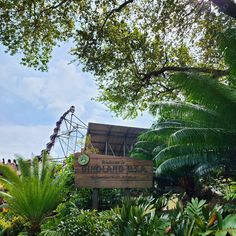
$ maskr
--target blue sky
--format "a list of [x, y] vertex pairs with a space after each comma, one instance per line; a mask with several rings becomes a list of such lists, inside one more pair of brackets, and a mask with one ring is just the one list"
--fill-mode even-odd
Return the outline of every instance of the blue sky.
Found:
[[[64, 112], [69, 109], [71, 105], [75, 105], [76, 110], [75, 114], [86, 123], [91, 122], [113, 124], [149, 128], [153, 120], [150, 115], [145, 114], [134, 120], [122, 120], [122, 118], [117, 118], [103, 105], [97, 102], [90, 100], [97, 96], [98, 92], [92, 75], [82, 72], [81, 67], [75, 64], [68, 64], [72, 59], [68, 53], [68, 45], [63, 46], [55, 49], [52, 59], [50, 63], [48, 72], [40, 72], [20, 65], [20, 57], [17, 55], [11, 56], [5, 53], [2, 45], [0, 49], [0, 106], [1, 110], [0, 115], [0, 158], [13, 158], [16, 153], [20, 154], [26, 157], [30, 157], [32, 153], [39, 154], [42, 149], [49, 140], [49, 136], [51, 135], [56, 122], [62, 114]], [[58, 155], [56, 147], [53, 154]]]

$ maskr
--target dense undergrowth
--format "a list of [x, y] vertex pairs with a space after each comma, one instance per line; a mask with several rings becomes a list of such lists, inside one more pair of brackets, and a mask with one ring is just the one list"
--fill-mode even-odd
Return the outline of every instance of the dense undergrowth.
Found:
[[[116, 189], [110, 190], [101, 190], [100, 195], [100, 210], [91, 210], [91, 190], [85, 189], [75, 189], [73, 180], [74, 176], [73, 165], [73, 156], [67, 159], [67, 164], [65, 167], [57, 166], [56, 171], [65, 181], [66, 184], [63, 190], [63, 199], [56, 209], [45, 215], [43, 219], [40, 223], [41, 232], [36, 234], [41, 236], [66, 235], [76, 235], [121, 236], [141, 236], [170, 235], [174, 236], [203, 235], [216, 235], [221, 236], [232, 235], [236, 235], [236, 205], [232, 202], [235, 198], [235, 190], [232, 186], [231, 191], [225, 192], [225, 196], [220, 203], [209, 204], [203, 199], [194, 198], [186, 202], [182, 195], [175, 195], [175, 205], [170, 207], [170, 202], [173, 195], [170, 193], [159, 197], [147, 191], [142, 195], [138, 197], [123, 197], [121, 191]], [[0, 235], [29, 235], [30, 220], [26, 217], [17, 215], [13, 209], [9, 209], [4, 205], [5, 206], [0, 213]]]

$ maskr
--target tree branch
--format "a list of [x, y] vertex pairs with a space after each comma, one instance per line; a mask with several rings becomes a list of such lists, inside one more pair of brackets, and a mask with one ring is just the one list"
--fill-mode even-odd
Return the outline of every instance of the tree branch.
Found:
[[69, 1], [71, 0], [63, 0], [57, 4], [50, 7], [44, 10], [52, 10], [56, 9], [64, 4]]
[[150, 73], [144, 75], [145, 80], [149, 80], [150, 78], [154, 76], [158, 76], [164, 73], [165, 72], [197, 72], [211, 74], [215, 77], [220, 77], [225, 76], [229, 74], [229, 71], [227, 70], [223, 70], [210, 68], [188, 67], [181, 67], [171, 66], [168, 66], [164, 67], [159, 70], [150, 72]]
[[[225, 76], [229, 74], [229, 71], [227, 70], [223, 70], [211, 68], [197, 67], [184, 67], [168, 66], [164, 66], [159, 70], [153, 71], [149, 73], [145, 74], [139, 74], [143, 76], [137, 87], [133, 86], [133, 89], [135, 93], [134, 96], [135, 98], [143, 87], [146, 88], [151, 85], [152, 85], [151, 80], [152, 77], [164, 76], [165, 78], [165, 72], [193, 72], [204, 73], [209, 74], [215, 77], [215, 78]], [[159, 84], [160, 87], [164, 88], [164, 90], [158, 92], [158, 95], [162, 93], [168, 93], [178, 88], [169, 88], [162, 85], [164, 84]], [[154, 84], [156, 83], [155, 81]]]
[[62, 0], [61, 2], [56, 5], [55, 4], [52, 8], [51, 6], [51, 9], [55, 9], [61, 6], [69, 0]]
[[220, 10], [221, 11], [225, 14], [232, 17], [236, 19], [236, 3], [232, 0], [211, 0], [214, 4], [218, 6]]
[[102, 30], [103, 29], [106, 23], [111, 16], [113, 14], [119, 12], [130, 3], [134, 2], [134, 0], [128, 0], [123, 3], [118, 7], [111, 10], [108, 14], [102, 26]]

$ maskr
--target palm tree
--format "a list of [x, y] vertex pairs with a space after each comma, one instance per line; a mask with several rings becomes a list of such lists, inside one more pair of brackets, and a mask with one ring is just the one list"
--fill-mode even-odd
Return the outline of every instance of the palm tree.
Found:
[[37, 235], [40, 231], [40, 224], [45, 217], [52, 211], [55, 209], [62, 199], [62, 191], [64, 186], [64, 182], [61, 176], [53, 176], [53, 166], [48, 164], [46, 152], [43, 155], [42, 162], [39, 162], [37, 158], [33, 158], [32, 164], [28, 161], [22, 159], [24, 158], [18, 158], [18, 162], [19, 170], [21, 174], [19, 175], [10, 167], [6, 165], [0, 165], [0, 171], [4, 177], [0, 177], [0, 181], [4, 186], [7, 192], [0, 191], [0, 196], [2, 196], [6, 202], [6, 206], [14, 212], [29, 221], [30, 225], [28, 232], [31, 236]]
[[[159, 103], [153, 106], [153, 113], [159, 110], [161, 120], [153, 125], [151, 130], [141, 135], [137, 144], [133, 152], [133, 156], [145, 155], [153, 158], [156, 168], [156, 174], [159, 176], [171, 176], [178, 179], [185, 188], [190, 196], [194, 195], [194, 178], [205, 175], [210, 171], [219, 170], [223, 171], [227, 175], [235, 175], [234, 171], [236, 166], [236, 90], [212, 78], [196, 74], [187, 74], [181, 73], [173, 76], [172, 79], [177, 86], [182, 88], [183, 94], [188, 100], [184, 102], [179, 101]], [[153, 149], [147, 148], [148, 143], [157, 143]], [[147, 144], [146, 148], [143, 146], [139, 147], [145, 143]]]

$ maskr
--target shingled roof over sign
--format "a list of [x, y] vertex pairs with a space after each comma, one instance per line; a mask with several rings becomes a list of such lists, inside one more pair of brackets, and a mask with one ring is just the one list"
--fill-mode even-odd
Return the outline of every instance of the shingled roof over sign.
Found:
[[124, 156], [128, 156], [128, 154], [130, 150], [137, 140], [138, 135], [145, 131], [147, 131], [147, 129], [141, 128], [121, 126], [105, 124], [93, 123], [89, 123], [87, 133], [90, 137], [92, 146], [98, 150], [100, 155], [101, 154], [105, 155]]

